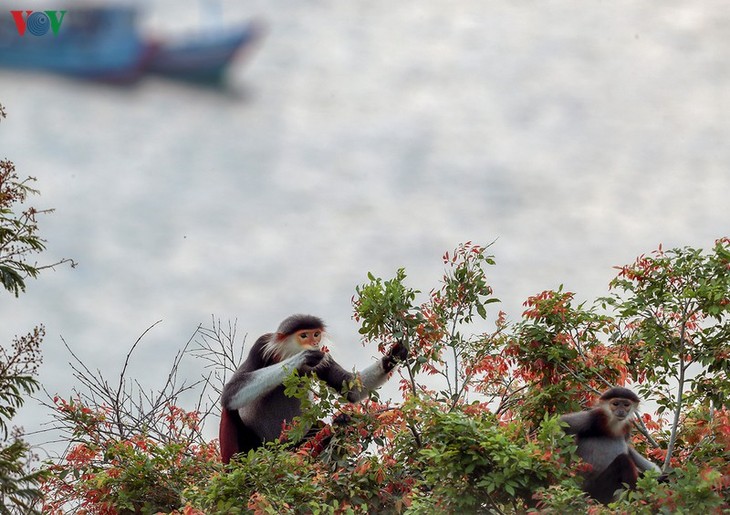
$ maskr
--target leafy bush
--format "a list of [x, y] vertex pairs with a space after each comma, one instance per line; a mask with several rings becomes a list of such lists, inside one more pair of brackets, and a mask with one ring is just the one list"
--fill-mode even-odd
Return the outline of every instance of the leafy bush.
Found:
[[26, 512], [32, 511], [31, 507], [40, 497], [39, 484], [46, 476], [46, 472], [39, 470], [31, 470], [34, 459], [29, 445], [23, 438], [20, 430], [11, 430], [9, 424], [19, 408], [23, 406], [26, 397], [36, 391], [40, 385], [34, 377], [41, 360], [40, 347], [43, 335], [43, 328], [37, 328], [27, 336], [14, 339], [11, 352], [0, 346], [0, 431], [2, 438], [0, 445], [0, 514], [10, 514], [22, 510]]
[[187, 412], [173, 405], [167, 405], [165, 423], [170, 437], [163, 442], [152, 434], [142, 432], [127, 438], [114, 437], [110, 427], [114, 424], [111, 409], [92, 409], [76, 400], [66, 400], [57, 397], [55, 401], [58, 412], [70, 426], [74, 441], [61, 461], [47, 468], [51, 474], [42, 486], [46, 497], [42, 509], [43, 514], [65, 513], [72, 509], [81, 513], [145, 513], [170, 512], [183, 506], [182, 493], [184, 489], [194, 486], [219, 467], [217, 442], [200, 445], [192, 440], [191, 432], [198, 432], [198, 414]]
[[[399, 370], [402, 400], [383, 405], [375, 392], [368, 401], [353, 405], [312, 377], [294, 374], [286, 381], [287, 393], [303, 398], [306, 413], [289, 427], [280, 441], [237, 457], [226, 467], [217, 463], [209, 444], [174, 448], [175, 438], [157, 444], [150, 433], [102, 439], [94, 431], [107, 417], [101, 406], [74, 405], [75, 438], [83, 442], [81, 477], [69, 461], [56, 464], [56, 477], [73, 477], [66, 501], [82, 502], [88, 513], [147, 513], [156, 510], [190, 514], [281, 513], [623, 513], [728, 512], [730, 488], [730, 412], [726, 403], [730, 389], [727, 380], [730, 289], [730, 241], [724, 238], [708, 254], [692, 249], [661, 250], [620, 270], [610, 295], [590, 305], [575, 302], [575, 295], [562, 287], [527, 298], [521, 319], [511, 323], [504, 312], [490, 313], [497, 300], [488, 282], [488, 271], [495, 263], [487, 248], [467, 243], [442, 256], [446, 270], [439, 284], [426, 294], [408, 285], [404, 269], [388, 280], [372, 276], [355, 290], [354, 310], [364, 342], [382, 350], [397, 342], [409, 348], [409, 357]], [[654, 472], [643, 475], [635, 491], [625, 493], [612, 506], [599, 506], [582, 493], [577, 473], [584, 467], [575, 454], [575, 442], [562, 431], [557, 415], [588, 406], [597, 393], [614, 384], [628, 384], [662, 407], [657, 415], [643, 414], [637, 422], [636, 448], [665, 465], [663, 483]], [[204, 347], [212, 362], [231, 367], [232, 349], [223, 353]], [[302, 445], [295, 445], [311, 426], [320, 430]], [[51, 503], [61, 490], [48, 490]]]
[[[10, 424], [19, 409], [24, 405], [26, 398], [38, 390], [39, 384], [35, 377], [42, 360], [40, 346], [44, 336], [44, 326], [37, 326], [25, 336], [15, 337], [10, 350], [0, 344], [0, 436], [0, 514], [22, 513], [36, 513], [33, 506], [41, 496], [39, 485], [48, 472], [33, 468], [34, 457], [28, 443], [23, 439], [21, 428], [11, 428]], [[30, 195], [38, 192], [29, 186], [35, 180], [30, 177], [20, 180], [12, 161], [3, 158], [0, 162], [0, 285], [16, 297], [26, 289], [25, 279], [37, 276], [44, 269], [53, 267], [64, 262], [74, 262], [65, 260], [49, 265], [31, 264], [28, 259], [44, 250], [45, 242], [38, 233], [37, 215], [51, 211], [41, 211], [24, 205]], [[6, 111], [0, 103], [0, 121], [6, 118]]]

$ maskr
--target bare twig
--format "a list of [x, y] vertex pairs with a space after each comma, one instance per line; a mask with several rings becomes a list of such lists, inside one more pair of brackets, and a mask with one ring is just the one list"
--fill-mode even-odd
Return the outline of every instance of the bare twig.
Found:
[[[237, 366], [243, 355], [243, 346], [236, 341], [236, 325], [229, 322], [227, 330], [223, 328], [220, 322], [214, 319], [211, 328], [198, 326], [189, 339], [175, 355], [163, 384], [155, 388], [146, 387], [137, 379], [130, 377], [132, 355], [139, 349], [143, 340], [161, 321], [154, 323], [142, 332], [127, 353], [117, 380], [110, 383], [100, 369], [92, 370], [62, 337], [62, 341], [71, 356], [69, 365], [78, 386], [72, 390], [72, 398], [83, 406], [107, 413], [107, 419], [110, 423], [98, 429], [103, 436], [115, 439], [126, 439], [136, 434], [145, 433], [150, 439], [165, 444], [175, 437], [178, 442], [182, 435], [172, 435], [169, 423], [169, 410], [182, 403], [181, 396], [195, 392], [196, 396], [192, 408], [185, 411], [198, 413], [200, 425], [189, 428], [184, 438], [191, 442], [203, 442], [202, 430], [206, 416], [217, 412], [219, 395], [226, 378]], [[74, 435], [75, 422], [59, 410], [53, 397], [44, 389], [47, 398], [40, 401], [54, 412], [54, 421], [40, 432], [62, 433], [60, 440], [68, 443], [64, 456], [77, 439]], [[180, 367], [187, 354], [206, 361], [205, 369], [212, 369], [196, 380], [190, 381], [180, 377]]]

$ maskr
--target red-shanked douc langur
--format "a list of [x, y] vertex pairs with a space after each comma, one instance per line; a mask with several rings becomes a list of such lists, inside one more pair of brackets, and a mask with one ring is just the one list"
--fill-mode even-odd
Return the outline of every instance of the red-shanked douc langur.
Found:
[[653, 470], [660, 471], [659, 467], [639, 454], [629, 443], [631, 421], [637, 411], [640, 399], [632, 390], [621, 387], [613, 387], [604, 392], [600, 397], [597, 405], [590, 410], [563, 415], [560, 420], [567, 424], [566, 433], [575, 435], [578, 455], [592, 468], [584, 474], [583, 490], [599, 502], [606, 504], [615, 500], [619, 491], [625, 486], [634, 489], [640, 471]]
[[384, 384], [399, 361], [406, 359], [408, 350], [401, 344], [396, 344], [379, 360], [356, 374], [344, 370], [331, 356], [320, 349], [319, 345], [326, 326], [320, 318], [308, 315], [294, 315], [284, 319], [275, 333], [263, 334], [253, 345], [247, 358], [225, 385], [222, 392], [222, 409], [219, 435], [222, 462], [228, 463], [234, 454], [247, 451], [279, 438], [283, 425], [302, 413], [300, 398], [285, 396], [283, 381], [295, 369], [302, 373], [314, 373], [331, 387], [345, 395], [350, 402], [357, 402], [367, 397], [369, 393]]

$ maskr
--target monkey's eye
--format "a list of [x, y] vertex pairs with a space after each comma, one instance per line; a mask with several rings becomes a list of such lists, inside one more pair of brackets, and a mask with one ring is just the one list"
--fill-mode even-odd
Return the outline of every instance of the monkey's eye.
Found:
[[318, 331], [314, 333], [314, 337], [318, 337], [322, 334]]
[[303, 333], [299, 333], [300, 340], [301, 339], [307, 339], [308, 335], [308, 333], [304, 332]]

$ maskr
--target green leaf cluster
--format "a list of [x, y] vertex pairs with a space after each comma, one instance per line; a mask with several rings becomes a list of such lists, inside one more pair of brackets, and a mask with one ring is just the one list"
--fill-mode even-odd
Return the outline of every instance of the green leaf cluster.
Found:
[[27, 336], [14, 339], [11, 351], [0, 346], [0, 433], [2, 440], [0, 444], [0, 514], [17, 513], [19, 509], [26, 513], [35, 513], [33, 505], [41, 496], [39, 485], [48, 473], [40, 470], [32, 470], [33, 457], [28, 443], [21, 438], [19, 431], [12, 431], [10, 425], [18, 409], [24, 405], [26, 399], [40, 387], [34, 375], [40, 362], [40, 346], [44, 333], [43, 328], [39, 327]]
[[393, 341], [408, 341], [418, 323], [418, 317], [413, 313], [414, 307], [414, 302], [419, 291], [408, 287], [404, 284], [406, 277], [405, 270], [400, 268], [393, 279], [384, 281], [380, 278], [374, 277], [371, 273], [367, 274], [369, 283], [356, 287], [355, 317], [362, 322], [359, 333], [374, 340]]
[[283, 445], [271, 444], [254, 451], [235, 457], [231, 465], [225, 472], [214, 475], [204, 489], [188, 490], [185, 495], [192, 504], [201, 508], [205, 513], [234, 515], [251, 512], [253, 501], [258, 513], [276, 514], [283, 513], [332, 513], [327, 507], [327, 500], [332, 493], [320, 470], [298, 454], [294, 454]]
[[34, 180], [31, 176], [21, 181], [18, 177], [13, 163], [3, 159], [0, 163], [0, 284], [17, 297], [21, 291], [25, 291], [25, 277], [37, 277], [40, 271], [37, 266], [27, 261], [28, 257], [45, 249], [45, 243], [38, 234], [38, 228], [36, 219], [37, 211], [31, 207], [19, 213], [15, 213], [15, 205], [25, 202], [29, 195], [39, 193], [29, 185]]
[[574, 446], [572, 440], [563, 433], [556, 419], [545, 418], [537, 433], [529, 437], [522, 432], [520, 426], [514, 423], [504, 424], [486, 412], [479, 416], [469, 415], [459, 410], [446, 413], [433, 410], [422, 414], [427, 419], [422, 437], [423, 445], [418, 454], [421, 479], [412, 509], [414, 513], [448, 512], [487, 513], [521, 512], [534, 505], [533, 493], [558, 481], [570, 481], [569, 468], [558, 468], [555, 461], [572, 462]]

